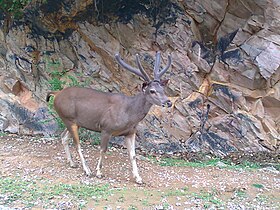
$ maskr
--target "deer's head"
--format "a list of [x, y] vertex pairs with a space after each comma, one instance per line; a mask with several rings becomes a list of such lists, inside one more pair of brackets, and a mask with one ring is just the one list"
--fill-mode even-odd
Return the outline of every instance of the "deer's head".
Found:
[[160, 52], [157, 52], [156, 57], [155, 64], [153, 72], [154, 72], [154, 77], [153, 81], [145, 71], [140, 62], [138, 53], [136, 56], [136, 63], [138, 67], [138, 69], [131, 66], [123, 61], [118, 54], [115, 55], [116, 59], [121, 66], [133, 73], [141, 77], [145, 81], [142, 86], [142, 90], [145, 95], [147, 100], [152, 104], [154, 104], [160, 106], [166, 106], [171, 107], [172, 105], [171, 101], [169, 100], [164, 91], [164, 89], [168, 82], [168, 80], [163, 80], [161, 79], [162, 75], [166, 72], [171, 65], [171, 57], [172, 56], [168, 55], [168, 62], [165, 68], [161, 69], [160, 68]]

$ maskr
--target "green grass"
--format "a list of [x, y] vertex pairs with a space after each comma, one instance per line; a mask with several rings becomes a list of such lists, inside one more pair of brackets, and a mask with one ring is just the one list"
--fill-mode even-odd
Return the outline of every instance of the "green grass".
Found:
[[[247, 199], [251, 199], [245, 190], [239, 189], [233, 192], [229, 198], [223, 197], [220, 191], [214, 189], [210, 190], [202, 189], [191, 190], [187, 187], [171, 189], [168, 188], [159, 190], [155, 189], [145, 189], [137, 187], [127, 188], [115, 188], [107, 184], [92, 185], [90, 184], [72, 184], [60, 183], [44, 179], [29, 179], [21, 177], [7, 178], [2, 177], [0, 180], [0, 205], [14, 208], [19, 207], [25, 209], [87, 209], [91, 207], [98, 207], [98, 209], [112, 209], [116, 205], [121, 207], [126, 206], [126, 209], [154, 209], [155, 206], [160, 206], [164, 209], [169, 209], [174, 206], [177, 202], [182, 203], [189, 200], [190, 205], [198, 205], [197, 207], [201, 209], [224, 209], [228, 202], [237, 202], [241, 201], [246, 202]], [[265, 204], [271, 204], [276, 202], [276, 197], [271, 197], [267, 195], [260, 194], [256, 197], [256, 201]], [[255, 187], [260, 187], [258, 183]], [[181, 199], [177, 200], [179, 196]]]
[[0, 132], [0, 137], [6, 136], [7, 134], [3, 132]]
[[7, 205], [14, 206], [18, 205], [22, 206], [22, 205], [26, 208], [30, 208], [34, 206], [42, 205], [46, 208], [54, 208], [59, 202], [64, 201], [69, 201], [75, 206], [80, 208], [84, 206], [89, 199], [95, 198], [98, 203], [98, 199], [103, 199], [110, 195], [111, 191], [108, 185], [95, 185], [73, 184], [54, 184], [50, 183], [45, 180], [24, 180], [20, 178], [0, 178], [0, 205]]
[[128, 208], [128, 210], [137, 210], [138, 208], [133, 205], [130, 205]]
[[171, 196], [184, 196], [189, 194], [188, 189], [189, 188], [184, 187], [186, 188], [178, 189], [168, 190], [164, 195], [168, 197]]
[[261, 165], [257, 163], [254, 163], [246, 161], [240, 164], [235, 164], [227, 160], [222, 160], [218, 158], [213, 158], [206, 161], [202, 161], [190, 162], [182, 159], [168, 158], [163, 158], [158, 161], [154, 158], [153, 157], [151, 158], [150, 156], [150, 160], [155, 163], [161, 166], [167, 166], [186, 167], [196, 167], [200, 168], [207, 167], [217, 167], [231, 169], [249, 169], [247, 170], [257, 169], [261, 168]]
[[263, 189], [264, 187], [264, 185], [260, 184], [252, 184], [252, 186], [259, 189]]
[[248, 197], [248, 196], [245, 190], [244, 190], [239, 189], [234, 192], [234, 193], [236, 197], [240, 198], [244, 198]]
[[219, 206], [222, 205], [222, 201], [219, 199], [214, 191], [212, 192], [205, 192], [201, 191], [200, 193], [193, 193], [192, 196], [205, 202], [204, 205], [205, 208], [207, 208], [212, 204]]

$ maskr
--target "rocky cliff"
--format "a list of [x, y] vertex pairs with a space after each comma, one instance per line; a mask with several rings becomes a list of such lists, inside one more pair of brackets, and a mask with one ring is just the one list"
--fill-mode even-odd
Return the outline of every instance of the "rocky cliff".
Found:
[[1, 10], [0, 19], [0, 130], [13, 133], [50, 135], [55, 133], [58, 127], [53, 113], [49, 111], [45, 98], [48, 91], [72, 85], [87, 86], [105, 91], [122, 92], [128, 95], [134, 95], [142, 81], [137, 77], [119, 67], [113, 57], [118, 51], [126, 61], [134, 64], [135, 54], [139, 53], [145, 69], [151, 73], [156, 51], [161, 51], [164, 66], [168, 53], [172, 55], [173, 61], [171, 70], [164, 76], [170, 80], [167, 92], [174, 104], [171, 109], [154, 107], [138, 128], [138, 141], [142, 149], [166, 152], [208, 152], [220, 156], [224, 156], [236, 151], [246, 152], [279, 152], [280, 130], [280, 6], [279, 0], [214, 0], [210, 2], [201, 0], [153, 1], [140, 0], [128, 1], [51, 0], [43, 1], [31, 1], [22, 8], [23, 16], [17, 19]]

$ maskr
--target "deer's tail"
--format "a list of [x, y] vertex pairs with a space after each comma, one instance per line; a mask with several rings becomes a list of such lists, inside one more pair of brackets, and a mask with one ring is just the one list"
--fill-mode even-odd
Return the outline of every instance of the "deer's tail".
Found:
[[51, 91], [53, 92], [48, 92], [47, 96], [46, 97], [46, 101], [49, 102], [51, 96], [55, 96], [57, 92], [58, 94], [58, 91], [57, 91]]

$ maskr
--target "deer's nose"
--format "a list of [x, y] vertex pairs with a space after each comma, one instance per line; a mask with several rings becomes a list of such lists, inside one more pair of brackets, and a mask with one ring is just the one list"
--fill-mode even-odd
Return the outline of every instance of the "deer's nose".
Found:
[[167, 102], [167, 106], [170, 107], [172, 106], [172, 103], [169, 99]]
[[172, 106], [172, 102], [169, 100], [168, 100], [161, 106], [165, 107], [167, 105], [168, 108]]

